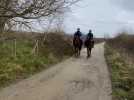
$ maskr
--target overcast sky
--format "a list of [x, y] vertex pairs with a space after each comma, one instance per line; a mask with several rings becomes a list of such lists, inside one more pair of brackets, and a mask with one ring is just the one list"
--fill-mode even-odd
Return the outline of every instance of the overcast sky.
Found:
[[72, 8], [72, 12], [67, 14], [66, 17], [65, 24], [65, 28], [66, 32], [72, 34], [76, 31], [77, 27], [80, 27], [82, 32], [85, 33], [87, 33], [89, 29], [92, 29], [96, 37], [97, 36], [105, 36], [103, 35], [109, 33], [111, 37], [112, 36], [114, 35], [119, 31], [125, 29], [134, 29], [134, 0], [81, 0], [79, 3], [75, 4]]

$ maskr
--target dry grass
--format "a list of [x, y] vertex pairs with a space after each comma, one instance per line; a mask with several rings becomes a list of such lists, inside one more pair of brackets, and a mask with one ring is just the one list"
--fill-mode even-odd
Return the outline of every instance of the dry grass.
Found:
[[133, 100], [134, 98], [134, 62], [133, 64], [134, 56], [134, 37], [133, 35], [121, 34], [116, 37], [112, 39], [108, 40], [105, 46], [105, 54], [107, 62], [109, 66], [111, 72], [111, 76], [113, 89], [113, 100]]
[[123, 33], [124, 34], [120, 34], [116, 37], [107, 41], [107, 43], [115, 49], [117, 49], [121, 52], [133, 57], [134, 57], [134, 35], [130, 35]]

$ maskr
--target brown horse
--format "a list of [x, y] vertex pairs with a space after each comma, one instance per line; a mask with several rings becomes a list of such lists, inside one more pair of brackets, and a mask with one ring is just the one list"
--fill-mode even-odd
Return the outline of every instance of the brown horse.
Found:
[[82, 47], [83, 42], [82, 41], [80, 38], [81, 37], [75, 36], [73, 40], [73, 43], [75, 55], [76, 57], [80, 56], [80, 54]]
[[92, 48], [94, 47], [94, 40], [92, 39], [86, 39], [85, 44], [86, 49], [87, 47], [87, 57], [88, 59], [91, 55]]

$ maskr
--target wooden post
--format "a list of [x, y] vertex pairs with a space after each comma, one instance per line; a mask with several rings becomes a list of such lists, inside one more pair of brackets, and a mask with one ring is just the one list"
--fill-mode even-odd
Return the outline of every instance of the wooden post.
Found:
[[10, 40], [12, 44], [11, 43], [12, 47], [12, 51], [11, 51], [13, 58], [14, 56], [14, 51], [15, 45], [14, 47], [15, 43], [14, 40]]
[[37, 55], [38, 55], [39, 49], [39, 40], [35, 40], [35, 45], [32, 51], [32, 54]]
[[16, 38], [14, 41], [14, 55], [15, 59], [17, 54], [16, 52], [16, 48], [17, 50], [16, 46], [17, 42], [16, 44]]
[[37, 39], [37, 42], [36, 53], [38, 56], [39, 48], [39, 41]]

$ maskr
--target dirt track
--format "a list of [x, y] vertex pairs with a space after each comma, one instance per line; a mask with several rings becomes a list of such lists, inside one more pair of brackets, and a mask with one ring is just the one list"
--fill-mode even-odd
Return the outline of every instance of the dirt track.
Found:
[[100, 45], [96, 45], [93, 51], [92, 57], [90, 59], [86, 59], [86, 50], [84, 49], [80, 58], [76, 59], [77, 58], [71, 58], [53, 67], [48, 70], [34, 76], [29, 79], [23, 81], [11, 86], [4, 89], [0, 92], [0, 100], [112, 100], [111, 97], [111, 92], [112, 94], [111, 88], [111, 84], [108, 71], [104, 57], [104, 44], [98, 44]]

